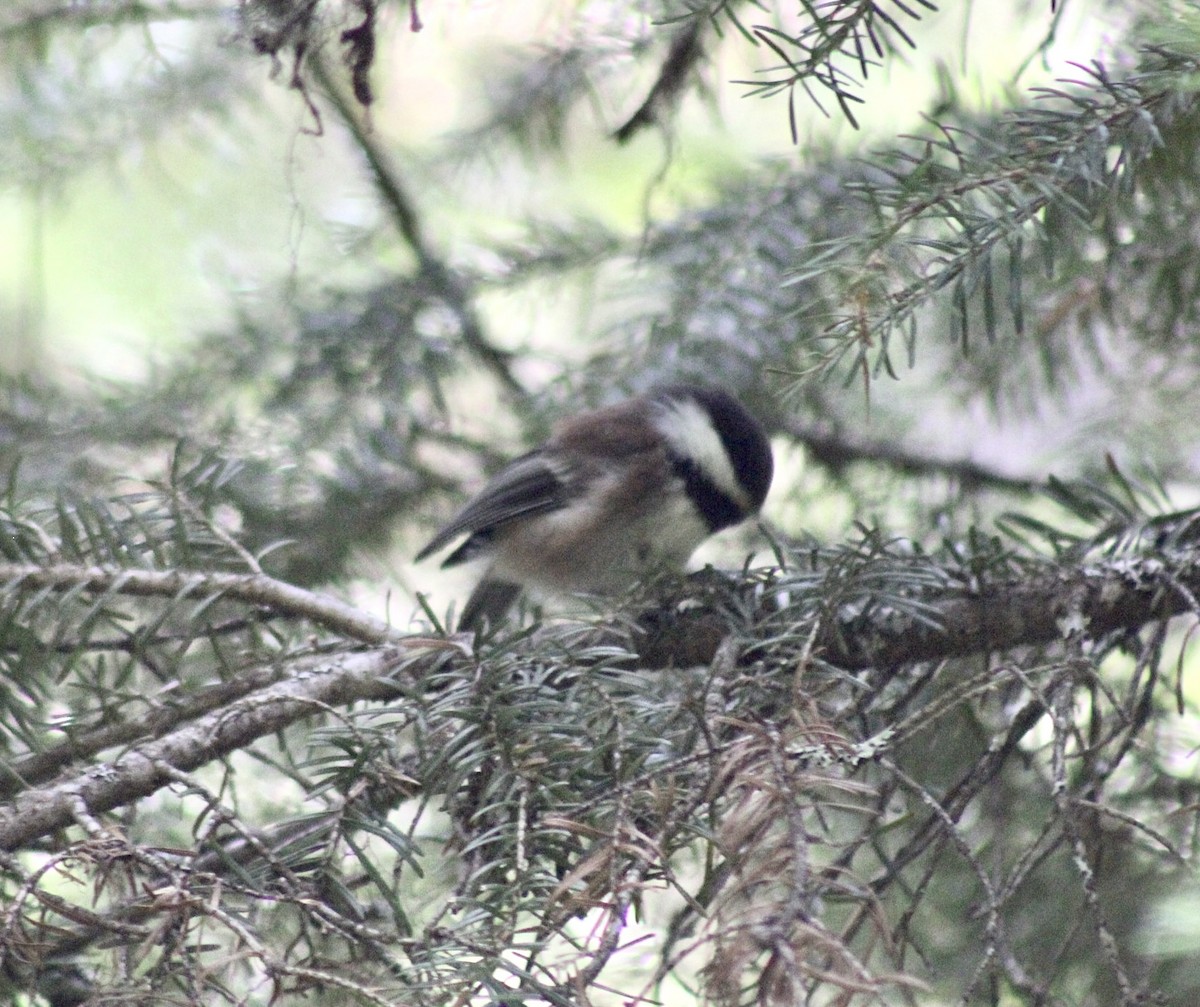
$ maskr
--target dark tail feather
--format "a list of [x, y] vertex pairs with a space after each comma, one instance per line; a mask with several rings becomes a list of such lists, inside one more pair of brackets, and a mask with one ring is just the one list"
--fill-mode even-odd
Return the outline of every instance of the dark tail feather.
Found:
[[476, 587], [466, 603], [458, 620], [458, 631], [467, 632], [481, 629], [484, 619], [494, 626], [505, 616], [514, 603], [521, 590], [520, 586], [510, 582], [484, 578]]

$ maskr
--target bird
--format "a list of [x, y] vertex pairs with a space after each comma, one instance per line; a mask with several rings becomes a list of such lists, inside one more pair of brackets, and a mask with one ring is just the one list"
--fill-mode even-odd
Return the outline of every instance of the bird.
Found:
[[485, 570], [458, 617], [459, 631], [474, 631], [501, 621], [524, 589], [552, 595], [575, 593], [611, 594], [625, 590], [654, 570], [682, 569], [697, 547], [712, 534], [759, 513], [770, 488], [775, 467], [770, 442], [763, 425], [726, 388], [692, 383], [659, 384], [645, 394], [561, 420], [546, 443], [506, 464], [415, 556], [420, 562], [464, 535], [465, 539], [442, 562], [444, 569], [475, 560], [487, 560]]

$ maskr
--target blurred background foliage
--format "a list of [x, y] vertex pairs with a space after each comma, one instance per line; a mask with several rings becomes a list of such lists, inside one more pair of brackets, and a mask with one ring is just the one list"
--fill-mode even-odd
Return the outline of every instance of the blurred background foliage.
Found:
[[[1133, 548], [1163, 554], [1162, 536], [1117, 533], [1200, 503], [1196, 438], [1200, 272], [1200, 9], [1184, 0], [808, 3], [691, 0], [489, 3], [350, 0], [11, 0], [0, 19], [0, 455], [7, 561], [252, 571], [337, 592], [404, 628], [442, 617], [465, 582], [406, 562], [413, 549], [497, 463], [545, 435], [556, 416], [680, 376], [728, 382], [774, 432], [780, 474], [766, 510], [770, 541], [749, 530], [705, 549], [708, 561], [789, 560], [794, 617], [736, 673], [649, 682], [614, 660], [601, 685], [501, 641], [474, 678], [448, 667], [394, 706], [360, 708], [225, 758], [119, 819], [135, 845], [124, 895], [108, 869], [46, 841], [8, 875], [27, 901], [50, 857], [49, 890], [76, 899], [90, 878], [106, 907], [163, 881], [176, 846], [224, 863], [258, 914], [279, 903], [257, 937], [305, 961], [285, 974], [256, 959], [243, 988], [194, 965], [208, 951], [175, 914], [163, 952], [100, 971], [114, 1003], [158, 989], [167, 1003], [371, 1000], [345, 962], [361, 954], [386, 1003], [496, 1002], [524, 980], [523, 999], [568, 1002], [568, 986], [513, 965], [534, 946], [579, 951], [606, 891], [660, 948], [624, 958], [617, 986], [667, 1001], [1092, 1004], [1195, 1001], [1200, 931], [1180, 908], [1194, 889], [1196, 692], [1182, 630], [1160, 628], [994, 655], [995, 685], [965, 688], [987, 659], [876, 669], [871, 695], [830, 668], [811, 717], [864, 740], [929, 702], [949, 704], [880, 766], [826, 776], [778, 759], [820, 732], [785, 715], [808, 629], [832, 610], [916, 612], [944, 587], [1067, 570]], [[7, 765], [105, 728], [96, 756], [159, 702], [332, 647], [312, 624], [280, 624], [267, 606], [27, 594], [10, 584], [3, 615]], [[801, 905], [766, 890], [801, 860], [824, 871], [824, 888]], [[264, 845], [288, 885], [270, 894], [221, 830]], [[759, 905], [793, 913], [790, 952], [815, 963], [799, 987]], [[10, 961], [19, 999], [79, 1002], [73, 971], [31, 993]], [[709, 744], [712, 776], [650, 779], [735, 724]], [[1079, 826], [1056, 800], [1069, 779], [1079, 798], [1114, 809]], [[251, 945], [236, 916], [216, 921], [233, 959]], [[792, 811], [782, 793], [803, 794], [803, 827], [771, 833]], [[644, 841], [661, 859], [638, 874], [623, 858]], [[936, 793], [962, 831], [937, 834]], [[764, 628], [739, 609], [730, 622], [752, 636]], [[711, 851], [752, 850], [735, 870]], [[1081, 882], [1072, 862], [1083, 856], [1101, 880]], [[706, 972], [683, 952], [715, 948]], [[668, 891], [642, 898], [651, 875]]]

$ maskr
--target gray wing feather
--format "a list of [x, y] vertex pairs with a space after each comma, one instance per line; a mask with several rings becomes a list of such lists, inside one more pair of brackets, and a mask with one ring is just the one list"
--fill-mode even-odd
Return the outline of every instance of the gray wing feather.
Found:
[[[435, 552], [460, 535], [485, 533], [514, 519], [561, 508], [566, 502], [562, 469], [549, 463], [541, 452], [534, 452], [515, 460], [494, 476], [484, 487], [415, 557], [418, 561]], [[461, 548], [446, 562], [456, 562], [467, 557]]]

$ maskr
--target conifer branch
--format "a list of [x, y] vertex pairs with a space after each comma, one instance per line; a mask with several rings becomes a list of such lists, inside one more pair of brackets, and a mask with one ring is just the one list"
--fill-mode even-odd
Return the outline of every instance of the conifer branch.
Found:
[[265, 607], [280, 615], [307, 619], [325, 628], [363, 643], [376, 644], [400, 639], [403, 635], [385, 622], [341, 601], [259, 574], [218, 573], [178, 570], [164, 571], [65, 564], [41, 566], [34, 564], [0, 563], [0, 583], [7, 591], [48, 589], [58, 591], [77, 589], [91, 593], [110, 593], [144, 597], [195, 598], [227, 597], [252, 605]]
[[186, 773], [325, 709], [370, 699], [379, 700], [395, 698], [400, 689], [388, 677], [419, 650], [430, 649], [429, 661], [437, 660], [446, 643], [415, 638], [400, 646], [298, 661], [284, 679], [254, 691], [157, 739], [130, 746], [110, 761], [59, 780], [47, 786], [27, 789], [0, 809], [0, 850], [17, 850], [46, 835], [76, 823], [82, 808], [92, 817], [143, 798], [169, 784], [174, 777], [163, 766]]

